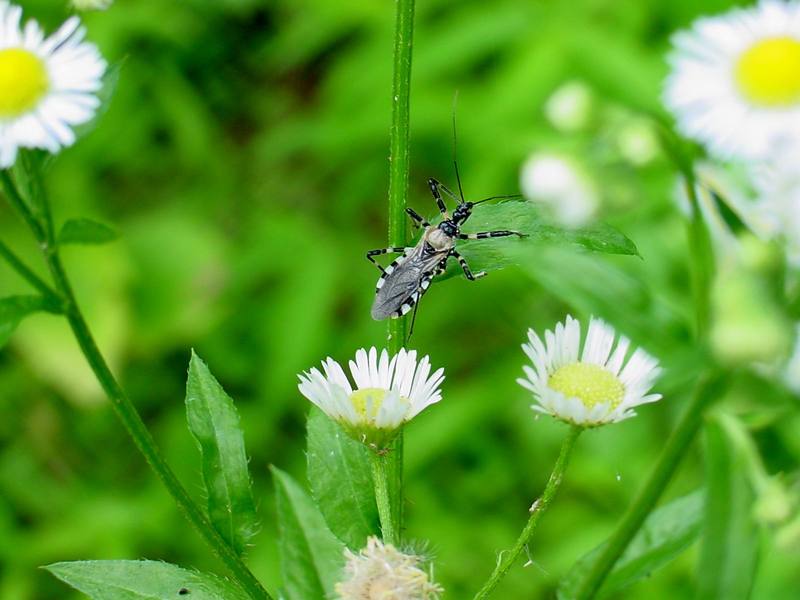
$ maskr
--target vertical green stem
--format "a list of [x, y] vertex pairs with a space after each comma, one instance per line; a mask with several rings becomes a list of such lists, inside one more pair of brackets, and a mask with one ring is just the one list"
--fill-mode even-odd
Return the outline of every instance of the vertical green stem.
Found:
[[697, 387], [693, 398], [664, 447], [655, 467], [646, 483], [628, 509], [600, 554], [586, 573], [574, 596], [574, 600], [588, 600], [594, 597], [616, 562], [628, 546], [631, 540], [655, 505], [674, 473], [700, 426], [704, 412], [708, 405], [723, 395], [728, 380], [722, 374], [714, 373], [703, 380]]
[[57, 293], [45, 282], [34, 273], [4, 242], [0, 241], [0, 256], [22, 277], [27, 281], [55, 306], [61, 305], [61, 300]]
[[695, 337], [700, 340], [704, 340], [707, 334], [710, 323], [710, 312], [711, 288], [714, 270], [714, 263], [713, 250], [709, 232], [702, 215], [696, 190], [696, 182], [693, 171], [689, 167], [684, 174], [686, 191], [691, 204], [692, 214], [688, 224], [688, 243], [690, 255], [690, 273], [695, 306], [696, 322]]
[[116, 380], [98, 348], [78, 305], [70, 283], [62, 264], [57, 246], [54, 241], [51, 227], [41, 224], [22, 199], [16, 186], [6, 171], [0, 171], [0, 179], [7, 196], [22, 214], [24, 220], [29, 224], [40, 245], [57, 291], [63, 302], [64, 313], [82, 352], [113, 407], [116, 414], [150, 466], [194, 527], [223, 561], [242, 588], [255, 600], [272, 600], [270, 596], [233, 549], [216, 530], [182, 485], [159, 451], [154, 440], [135, 407]]
[[376, 452], [370, 452], [371, 460], [372, 474], [374, 483], [376, 504], [377, 504], [383, 539], [385, 543], [397, 546], [398, 542], [391, 506], [391, 500], [389, 494], [389, 484], [387, 464], [387, 454], [380, 454]]
[[534, 502], [530, 510], [530, 518], [512, 549], [503, 554], [490, 577], [474, 598], [474, 600], [482, 600], [490, 594], [514, 564], [529, 542], [541, 517], [547, 509], [555, 496], [562, 482], [573, 448], [582, 428], [576, 426], [572, 426], [562, 444], [558, 458], [549, 478], [544, 491], [539, 499]]
[[[390, 135], [389, 210], [389, 246], [404, 247], [407, 242], [406, 216], [405, 209], [407, 204], [410, 163], [409, 133], [410, 129], [410, 98], [412, 51], [415, 0], [396, 0], [396, 15], [392, 96], [392, 119]], [[403, 432], [399, 433], [390, 449], [389, 480], [389, 493], [395, 532], [400, 532], [402, 528], [403, 500]], [[388, 345], [390, 353], [395, 353], [406, 344], [406, 318], [388, 320]]]

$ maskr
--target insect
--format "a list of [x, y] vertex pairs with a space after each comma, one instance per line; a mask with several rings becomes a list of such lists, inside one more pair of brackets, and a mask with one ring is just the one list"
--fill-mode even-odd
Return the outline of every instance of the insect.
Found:
[[[440, 223], [432, 225], [411, 208], [405, 210], [416, 226], [425, 228], [419, 242], [413, 247], [394, 247], [372, 250], [365, 256], [382, 271], [376, 285], [376, 295], [371, 311], [373, 319], [397, 318], [406, 314], [413, 308], [417, 307], [421, 297], [428, 289], [433, 278], [446, 270], [447, 262], [451, 256], [457, 259], [467, 279], [473, 281], [487, 275], [484, 271], [473, 274], [466, 261], [456, 249], [456, 240], [470, 240], [512, 236], [526, 237], [521, 232], [507, 230], [499, 230], [469, 234], [461, 232], [461, 227], [471, 215], [474, 206], [492, 199], [516, 197], [512, 196], [495, 196], [472, 202], [465, 201], [456, 166], [460, 197], [434, 178], [428, 180], [431, 192], [443, 217]], [[399, 257], [384, 268], [373, 257], [388, 253], [400, 253]], [[446, 207], [442, 193], [456, 201], [458, 205], [451, 216]]]

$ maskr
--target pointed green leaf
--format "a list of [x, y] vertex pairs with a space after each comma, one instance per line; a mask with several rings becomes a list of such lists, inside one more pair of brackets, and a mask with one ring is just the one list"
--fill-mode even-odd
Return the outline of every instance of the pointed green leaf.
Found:
[[93, 600], [175, 600], [184, 597], [191, 600], [247, 600], [248, 596], [232, 583], [212, 575], [188, 570], [164, 562], [140, 560], [100, 560], [92, 561], [61, 562], [43, 567], [59, 579], [87, 595]]
[[[571, 246], [594, 252], [627, 255], [639, 255], [636, 245], [621, 232], [609, 225], [601, 223], [581, 228], [570, 229], [561, 227], [545, 218], [536, 204], [526, 201], [506, 201], [501, 203], [478, 206], [465, 227], [465, 232], [476, 232], [500, 229], [510, 229], [526, 234], [526, 238], [509, 237], [459, 242], [458, 251], [465, 257], [473, 272], [493, 270], [535, 259], [539, 244], [555, 244]], [[454, 260], [444, 278], [461, 272]]]
[[368, 450], [361, 444], [350, 438], [337, 424], [314, 406], [309, 415], [307, 425], [307, 444], [308, 478], [313, 496], [331, 531], [352, 549], [364, 548], [368, 535], [379, 535], [377, 506], [375, 502]]
[[0, 298], [0, 349], [6, 344], [14, 331], [22, 319], [34, 312], [41, 311], [56, 312], [55, 307], [49, 306], [46, 300], [42, 296], [32, 295], [19, 295]]
[[239, 553], [243, 552], [249, 540], [257, 530], [257, 517], [251, 487], [243, 436], [239, 421], [239, 417], [233, 402], [210, 372], [207, 365], [192, 351], [188, 377], [186, 398], [187, 418], [190, 431], [197, 441], [202, 457], [202, 472], [207, 495], [209, 516], [215, 528]]
[[706, 600], [744, 600], [750, 596], [754, 580], [758, 556], [758, 531], [753, 515], [754, 494], [746, 476], [747, 469], [742, 456], [737, 452], [724, 427], [718, 420], [708, 422], [706, 429], [706, 476], [708, 488], [705, 510], [705, 527], [698, 568], [696, 598]]
[[[698, 536], [702, 526], [704, 497], [702, 489], [677, 499], [655, 510], [647, 519], [640, 530], [605, 581], [597, 596], [598, 599], [607, 597], [648, 576], [654, 571], [670, 562], [691, 545]], [[574, 598], [578, 587], [600, 553], [606, 546], [602, 544], [580, 559], [560, 582], [557, 595], [560, 600], [570, 600]]]
[[272, 470], [275, 482], [277, 511], [280, 537], [281, 568], [287, 600], [305, 600], [332, 597], [335, 583], [340, 579], [344, 561], [344, 546], [328, 528], [324, 519], [306, 492], [286, 473], [273, 466]]
[[89, 244], [94, 245], [108, 243], [118, 238], [118, 233], [112, 228], [99, 222], [84, 218], [72, 219], [65, 222], [60, 231], [57, 238], [57, 242], [62, 245], [69, 244]]

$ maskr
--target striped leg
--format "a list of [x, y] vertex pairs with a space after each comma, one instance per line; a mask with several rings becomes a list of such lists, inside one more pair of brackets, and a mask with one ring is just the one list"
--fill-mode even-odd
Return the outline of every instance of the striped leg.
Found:
[[374, 260], [374, 256], [382, 255], [390, 253], [397, 253], [401, 254], [405, 252], [408, 248], [400, 247], [390, 247], [381, 249], [371, 250], [366, 253], [366, 258], [371, 262], [383, 273], [386, 272], [384, 268]]
[[441, 192], [443, 192], [458, 202], [458, 197], [451, 191], [437, 180], [433, 178], [429, 178], [428, 182], [432, 194], [441, 213], [448, 219], [450, 218], [445, 204], [441, 195]]
[[466, 240], [472, 240], [492, 238], [499, 237], [503, 237], [515, 235], [521, 237], [527, 237], [527, 235], [519, 232], [508, 230], [495, 230], [497, 231], [482, 232], [469, 234], [461, 233], [458, 236], [459, 239]]
[[456, 257], [467, 279], [471, 281], [474, 281], [486, 275], [486, 271], [483, 271], [473, 274], [470, 269], [465, 259], [454, 249], [450, 251], [450, 256]]
[[411, 208], [406, 208], [406, 212], [412, 219], [417, 227], [429, 227], [430, 223]]

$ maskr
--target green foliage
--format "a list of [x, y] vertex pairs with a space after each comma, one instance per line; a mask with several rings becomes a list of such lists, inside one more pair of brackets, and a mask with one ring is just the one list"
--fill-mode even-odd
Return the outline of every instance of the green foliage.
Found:
[[307, 447], [308, 477], [312, 494], [331, 531], [352, 549], [357, 550], [365, 547], [368, 535], [379, 535], [378, 518], [368, 452], [364, 445], [353, 440], [334, 422], [317, 408], [313, 407], [307, 420]]
[[742, 458], [729, 438], [724, 426], [719, 421], [710, 421], [706, 427], [706, 465], [707, 491], [703, 540], [700, 558], [697, 568], [697, 583], [696, 598], [714, 600], [737, 600], [749, 598], [753, 587], [759, 552], [759, 536], [753, 514], [754, 495]]
[[209, 516], [216, 529], [240, 554], [244, 552], [257, 527], [257, 517], [252, 492], [248, 464], [239, 417], [233, 402], [210, 372], [207, 365], [192, 351], [186, 391], [187, 422], [201, 452], [203, 477], [207, 498]]
[[[605, 598], [611, 596], [634, 583], [649, 576], [656, 570], [665, 566], [679, 555], [697, 539], [703, 524], [704, 491], [700, 490], [674, 500], [651, 513], [625, 552], [615, 565], [598, 594], [598, 598]], [[576, 587], [582, 580], [585, 573], [605, 546], [604, 543], [585, 555], [576, 563], [559, 584], [558, 595], [559, 600], [569, 600], [575, 597]]]
[[70, 219], [64, 223], [57, 237], [57, 242], [62, 245], [71, 244], [87, 244], [91, 245], [104, 244], [112, 241], [118, 238], [118, 232], [112, 228], [106, 225], [90, 219], [83, 218], [79, 219]]
[[191, 571], [164, 562], [139, 560], [98, 560], [54, 563], [43, 568], [61, 580], [87, 595], [93, 600], [172, 600], [185, 597], [194, 600], [247, 600], [248, 596], [232, 584], [213, 575]]
[[18, 295], [2, 298], [0, 298], [0, 349], [5, 345], [21, 321], [27, 316], [35, 312], [44, 311], [56, 312], [55, 307], [51, 306], [44, 297], [35, 295]]
[[344, 560], [344, 546], [329, 530], [323, 517], [306, 492], [286, 473], [273, 466], [272, 471], [276, 489], [276, 501], [280, 540], [281, 568], [287, 600], [305, 600], [313, 598], [323, 598], [332, 595], [335, 582], [340, 578]]

